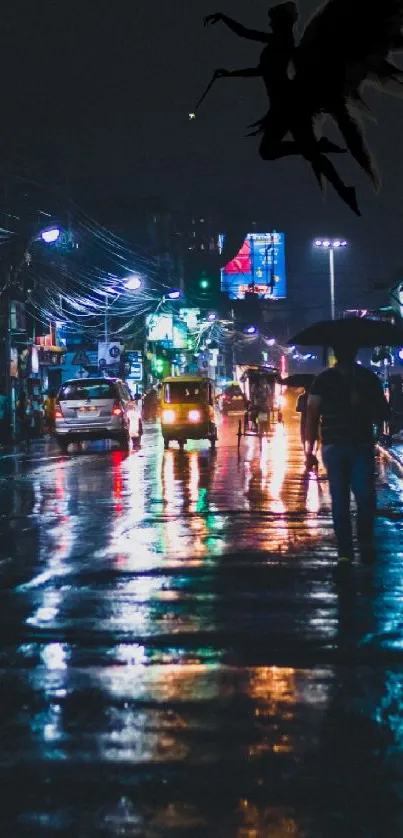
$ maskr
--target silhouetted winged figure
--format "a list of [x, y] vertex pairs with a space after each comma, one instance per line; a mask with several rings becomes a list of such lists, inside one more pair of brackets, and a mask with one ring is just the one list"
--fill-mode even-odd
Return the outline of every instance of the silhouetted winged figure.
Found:
[[[262, 135], [260, 154], [265, 159], [274, 159], [293, 153], [300, 153], [310, 161], [316, 175], [319, 161], [312, 159], [312, 148], [309, 142], [309, 131], [314, 134], [314, 126], [319, 118], [329, 116], [335, 121], [351, 154], [370, 177], [377, 190], [380, 184], [380, 177], [376, 162], [366, 143], [359, 113], [369, 116], [370, 112], [363, 98], [364, 87], [371, 84], [383, 92], [403, 96], [403, 72], [390, 59], [394, 52], [403, 51], [403, 0], [328, 0], [314, 14], [307, 25], [298, 46], [291, 50], [288, 67], [292, 63], [296, 71], [291, 79], [286, 71], [288, 83], [282, 85], [283, 104], [277, 106], [275, 89], [278, 81], [273, 74], [270, 90], [266, 77], [269, 66], [261, 58], [259, 75], [264, 76], [271, 103], [269, 113], [257, 124]], [[234, 31], [244, 36], [270, 43], [268, 34], [247, 30], [222, 15], [207, 17], [207, 23], [222, 20]], [[325, 147], [328, 140], [319, 140], [315, 154], [322, 159], [325, 152], [337, 150]], [[292, 152], [283, 139], [290, 131], [297, 145]], [[344, 184], [342, 191], [333, 183], [345, 201]], [[271, 10], [270, 17], [273, 22], [273, 14], [279, 6]], [[328, 171], [321, 171], [332, 182]], [[239, 71], [234, 75], [247, 75]], [[277, 34], [273, 27], [273, 37]]]
[[[213, 78], [262, 77], [271, 105], [268, 115], [257, 124], [258, 130], [253, 133], [263, 132], [260, 154], [266, 160], [272, 160], [291, 155], [301, 155], [310, 162], [316, 178], [322, 188], [324, 177], [330, 182], [343, 200], [359, 215], [354, 187], [346, 187], [332, 163], [326, 158], [325, 153], [341, 153], [345, 151], [324, 137], [319, 139], [316, 135], [314, 117], [304, 112], [298, 120], [294, 118], [294, 108], [290, 106], [293, 96], [293, 84], [289, 75], [296, 48], [295, 43], [294, 27], [298, 19], [298, 10], [295, 2], [286, 2], [270, 9], [269, 16], [272, 32], [265, 32], [248, 29], [223, 13], [210, 14], [205, 20], [205, 25], [214, 24], [221, 21], [239, 36], [265, 44], [258, 66], [234, 71], [217, 70]], [[292, 140], [283, 139], [289, 132], [293, 136]]]
[[399, 96], [403, 96], [403, 73], [390, 59], [391, 53], [403, 50], [403, 0], [328, 0], [312, 17], [306, 27], [294, 57], [296, 72], [294, 80], [296, 97], [301, 101], [301, 106], [316, 116], [320, 114], [330, 115], [337, 125], [352, 155], [371, 178], [376, 189], [380, 184], [380, 177], [376, 163], [365, 141], [362, 127], [357, 117], [356, 106], [363, 101], [362, 96], [365, 85], [376, 86], [380, 91]]

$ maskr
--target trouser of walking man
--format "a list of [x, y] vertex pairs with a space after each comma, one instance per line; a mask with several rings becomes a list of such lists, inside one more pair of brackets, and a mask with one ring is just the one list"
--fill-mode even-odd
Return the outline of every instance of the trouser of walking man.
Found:
[[333, 522], [338, 548], [339, 559], [352, 561], [354, 557], [353, 538], [351, 511], [351, 492], [354, 496], [357, 508], [357, 535], [361, 556], [364, 561], [372, 561], [374, 554], [373, 538], [374, 534], [374, 519], [376, 507], [375, 480], [375, 456], [374, 447], [369, 444], [342, 443], [324, 446], [322, 453], [324, 463], [327, 470], [331, 497]]

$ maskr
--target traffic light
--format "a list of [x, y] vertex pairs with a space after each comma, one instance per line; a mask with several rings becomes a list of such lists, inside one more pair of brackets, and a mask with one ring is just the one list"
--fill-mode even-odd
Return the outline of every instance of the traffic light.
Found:
[[156, 374], [160, 375], [163, 373], [164, 367], [164, 360], [161, 358], [156, 358], [155, 361], [155, 370]]
[[202, 291], [207, 291], [210, 287], [210, 281], [206, 273], [203, 271], [200, 277], [199, 282], [199, 286]]

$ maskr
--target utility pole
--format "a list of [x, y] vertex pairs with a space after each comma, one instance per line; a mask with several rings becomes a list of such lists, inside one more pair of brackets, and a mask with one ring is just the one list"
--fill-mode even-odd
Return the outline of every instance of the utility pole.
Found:
[[329, 264], [330, 292], [331, 314], [331, 320], [335, 320], [335, 282], [334, 259], [334, 251], [332, 246], [329, 250]]
[[108, 294], [105, 294], [105, 306], [104, 327], [104, 341], [106, 345], [108, 342], [108, 325], [109, 303], [109, 299]]

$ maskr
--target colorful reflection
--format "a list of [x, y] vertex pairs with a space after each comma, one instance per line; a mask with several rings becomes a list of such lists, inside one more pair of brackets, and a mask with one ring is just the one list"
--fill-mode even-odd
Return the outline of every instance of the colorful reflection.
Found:
[[299, 826], [297, 822], [290, 812], [286, 808], [276, 807], [260, 807], [248, 799], [244, 798], [239, 801], [239, 819], [242, 825], [238, 827], [235, 838], [307, 838], [305, 830]]
[[124, 455], [122, 452], [114, 451], [111, 453], [112, 471], [112, 489], [114, 504], [114, 510], [116, 515], [122, 514], [124, 508], [123, 505], [123, 487], [122, 464], [124, 460]]
[[[306, 500], [306, 512], [317, 514], [320, 510], [320, 500], [319, 483], [317, 477], [310, 475], [308, 480], [308, 484]], [[308, 519], [308, 526], [310, 522], [310, 519]]]
[[277, 424], [272, 440], [271, 459], [271, 479], [269, 483], [268, 489], [272, 502], [270, 507], [273, 512], [281, 513], [285, 513], [285, 507], [281, 495], [283, 490], [283, 486], [287, 471], [288, 461], [288, 436], [284, 426], [281, 424]]
[[255, 716], [269, 716], [285, 720], [291, 720], [297, 699], [296, 670], [292, 668], [272, 666], [268, 667], [261, 667], [254, 669], [248, 681], [247, 691], [249, 696], [254, 699], [257, 705], [255, 712]]

